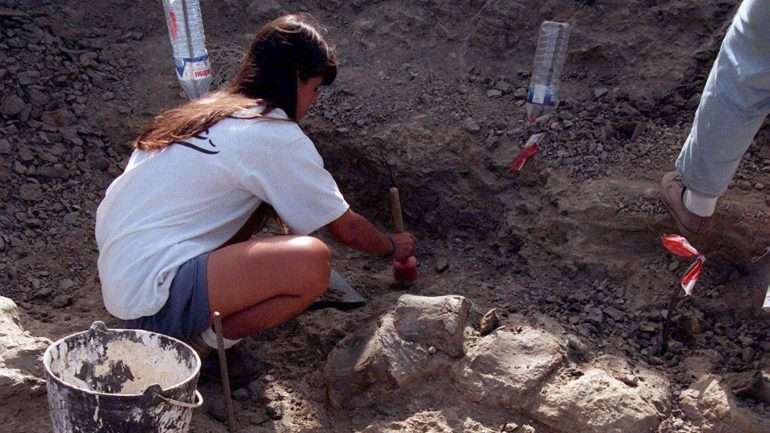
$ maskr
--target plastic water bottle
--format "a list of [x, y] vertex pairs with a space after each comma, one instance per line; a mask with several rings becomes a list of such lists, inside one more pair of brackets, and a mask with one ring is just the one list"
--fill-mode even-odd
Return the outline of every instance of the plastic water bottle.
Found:
[[528, 90], [526, 107], [528, 122], [533, 123], [535, 119], [545, 112], [554, 110], [559, 102], [560, 75], [567, 55], [567, 47], [571, 28], [569, 24], [551, 21], [544, 21], [541, 26], [536, 49], [532, 74]]
[[163, 0], [163, 4], [169, 36], [171, 42], [176, 73], [181, 86], [190, 99], [198, 98], [207, 93], [213, 77], [207, 51], [205, 47], [205, 38], [202, 17], [199, 0]]

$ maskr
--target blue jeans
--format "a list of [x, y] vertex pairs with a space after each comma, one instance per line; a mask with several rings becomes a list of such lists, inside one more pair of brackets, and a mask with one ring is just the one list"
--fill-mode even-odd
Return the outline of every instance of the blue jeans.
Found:
[[770, 0], [745, 0], [739, 8], [725, 37], [702, 94], [690, 133], [676, 162], [676, 167], [686, 187], [705, 196], [717, 197], [724, 193], [736, 171], [741, 159], [770, 111]]

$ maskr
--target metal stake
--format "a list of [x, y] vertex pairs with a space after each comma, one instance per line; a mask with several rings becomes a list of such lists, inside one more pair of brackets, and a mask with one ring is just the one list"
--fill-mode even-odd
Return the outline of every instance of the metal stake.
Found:
[[676, 284], [668, 305], [667, 311], [660, 334], [660, 338], [658, 352], [659, 356], [665, 355], [668, 349], [668, 345], [670, 337], [672, 324], [671, 323], [672, 317], [680, 301], [680, 293], [681, 289], [678, 283]]
[[217, 339], [217, 348], [219, 360], [220, 372], [228, 419], [228, 428], [231, 432], [235, 431], [235, 419], [230, 387], [229, 376], [224, 345], [221, 314], [217, 311], [214, 314], [214, 326]]

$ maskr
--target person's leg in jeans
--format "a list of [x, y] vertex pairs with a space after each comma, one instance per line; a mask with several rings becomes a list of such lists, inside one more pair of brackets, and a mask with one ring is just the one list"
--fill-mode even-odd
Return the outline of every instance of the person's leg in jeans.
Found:
[[[724, 39], [719, 53], [708, 78], [690, 133], [676, 162], [677, 171], [666, 174], [661, 183], [663, 197], [683, 235], [701, 240], [707, 236], [718, 198], [725, 192], [737, 169], [741, 159], [770, 111], [770, 0], [745, 0], [740, 7]], [[729, 291], [742, 300], [730, 304], [752, 310], [761, 305], [770, 275], [770, 264], [766, 259], [752, 266], [745, 278], [735, 282], [735, 290]], [[676, 178], [677, 173], [681, 178], [681, 184]]]
[[770, 111], [770, 0], [746, 0], [740, 7], [725, 37], [704, 89], [691, 131], [676, 162], [676, 167], [686, 189], [684, 203], [687, 210], [702, 217], [710, 217], [713, 213], [718, 197], [725, 192], [745, 152]]

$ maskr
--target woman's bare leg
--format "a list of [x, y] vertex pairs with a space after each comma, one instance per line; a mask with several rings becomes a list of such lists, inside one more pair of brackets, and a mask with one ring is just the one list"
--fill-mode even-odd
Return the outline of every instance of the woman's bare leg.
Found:
[[235, 339], [250, 335], [287, 321], [303, 311], [328, 288], [330, 269], [330, 252], [327, 246], [317, 238], [306, 236], [278, 236], [242, 242], [227, 246], [210, 253], [208, 261], [208, 291], [210, 312], [219, 311], [223, 318], [223, 333], [226, 338]]

